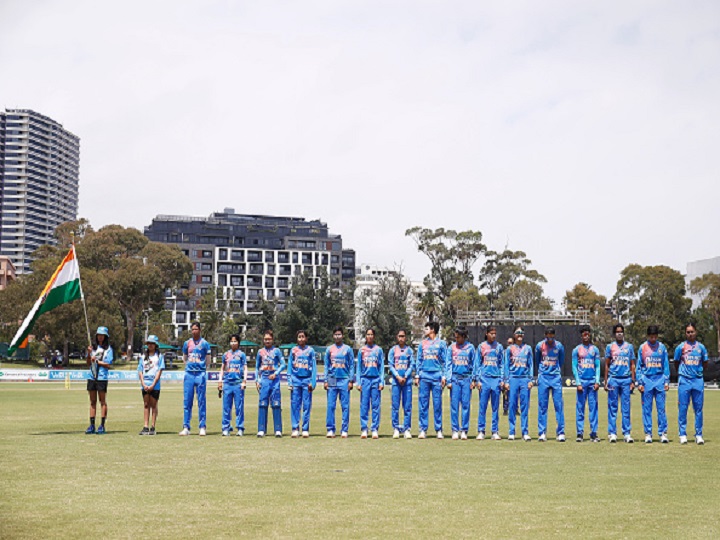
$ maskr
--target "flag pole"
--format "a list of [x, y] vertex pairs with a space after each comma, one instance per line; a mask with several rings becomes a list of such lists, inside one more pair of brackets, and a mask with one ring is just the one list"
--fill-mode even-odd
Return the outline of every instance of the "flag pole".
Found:
[[[80, 276], [79, 283], [80, 291], [86, 325], [86, 328], [89, 346], [92, 347], [92, 343], [89, 325], [87, 312], [86, 303], [82, 287], [82, 281]], [[77, 260], [77, 256], [75, 248], [75, 233], [71, 231], [71, 238], [73, 254], [74, 258]], [[79, 261], [78, 263], [78, 269], [79, 267]]]

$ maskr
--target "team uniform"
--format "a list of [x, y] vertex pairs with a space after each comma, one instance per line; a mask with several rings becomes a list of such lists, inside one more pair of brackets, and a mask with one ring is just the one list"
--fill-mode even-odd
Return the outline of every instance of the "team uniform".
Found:
[[432, 340], [424, 338], [418, 348], [416, 364], [416, 375], [419, 379], [418, 401], [419, 405], [419, 431], [427, 432], [429, 420], [429, 406], [430, 396], [432, 393], [435, 432], [442, 432], [442, 380], [444, 376], [447, 351], [447, 345], [444, 340], [437, 338]]
[[143, 355], [139, 360], [137, 369], [138, 373], [142, 375], [143, 385], [151, 387], [149, 392], [142, 388], [142, 395], [150, 394], [153, 399], [159, 399], [161, 387], [161, 381], [159, 377], [157, 382], [153, 385], [158, 372], [165, 369], [164, 355], [156, 351], [155, 354], [148, 356]]
[[[100, 366], [95, 363], [95, 365], [91, 367], [91, 376], [87, 382], [87, 391], [107, 392], [108, 384], [108, 376], [109, 368]], [[108, 364], [112, 364], [114, 359], [114, 352], [112, 347], [110, 346], [106, 349], [97, 345], [93, 351], [92, 356], [95, 362], [100, 361]]]
[[545, 338], [535, 346], [535, 360], [538, 365], [538, 430], [540, 437], [545, 436], [547, 427], [547, 416], [550, 394], [552, 394], [557, 426], [556, 436], [564, 436], [565, 428], [561, 376], [561, 370], [564, 364], [565, 351], [561, 342], [554, 340], [552, 346]]
[[[392, 376], [391, 384], [392, 392], [392, 408], [391, 415], [393, 428], [401, 433], [408, 432], [411, 428], [412, 396], [412, 375], [415, 368], [415, 360], [414, 353], [411, 347], [407, 346], [402, 348], [398, 345], [394, 345], [390, 350], [388, 354], [388, 364], [389, 370]], [[401, 406], [403, 411], [403, 425], [400, 424], [399, 415]], [[401, 385], [397, 380], [399, 378], [405, 378], [405, 383]]]
[[484, 434], [486, 425], [486, 412], [489, 400], [491, 404], [492, 416], [492, 433], [496, 434], [499, 430], [499, 407], [501, 391], [500, 385], [502, 376], [504, 350], [502, 345], [497, 340], [492, 343], [485, 341], [478, 346], [476, 366], [474, 380], [482, 385], [480, 389], [478, 423], [478, 434]]
[[601, 355], [599, 349], [594, 345], [587, 346], [582, 343], [573, 349], [572, 356], [572, 368], [576, 386], [580, 386], [582, 390], [576, 392], [576, 432], [580, 438], [584, 432], [585, 405], [587, 402], [589, 413], [589, 421], [591, 433], [591, 437], [596, 438], [598, 429], [598, 392], [594, 385], [600, 385], [600, 371]]
[[301, 412], [302, 414], [302, 432], [309, 431], [310, 416], [312, 405], [312, 392], [310, 388], [315, 389], [317, 373], [317, 363], [315, 351], [312, 347], [306, 345], [305, 347], [296, 346], [291, 349], [289, 361], [288, 376], [289, 383], [292, 388], [291, 397], [291, 427], [293, 431], [298, 430], [300, 426]]
[[522, 437], [529, 436], [529, 427], [528, 422], [530, 398], [530, 391], [529, 384], [533, 379], [534, 366], [532, 349], [527, 343], [520, 346], [512, 344], [505, 351], [503, 366], [503, 381], [509, 384], [509, 436], [514, 436], [516, 431], [516, 416], [518, 412], [518, 400], [520, 409]]
[[635, 359], [635, 354], [633, 346], [626, 342], [620, 343], [614, 342], [607, 345], [605, 357], [611, 360], [608, 373], [608, 433], [615, 436], [617, 432], [617, 421], [618, 401], [620, 401], [622, 412], [622, 431], [625, 438], [631, 435], [631, 421], [630, 410], [631, 406], [630, 387], [633, 382], [631, 366]]
[[462, 432], [466, 434], [469, 429], [471, 397], [471, 386], [475, 369], [476, 355], [476, 349], [468, 340], [461, 345], [454, 343], [448, 348], [446, 362], [446, 378], [450, 387], [450, 407], [451, 425], [453, 433]]
[[361, 431], [368, 431], [368, 415], [370, 407], [372, 407], [372, 419], [371, 428], [373, 432], [378, 431], [380, 423], [381, 389], [384, 384], [384, 375], [385, 363], [383, 350], [378, 345], [369, 346], [365, 345], [358, 350], [356, 368], [356, 379], [361, 388], [360, 417]]
[[686, 341], [675, 348], [674, 360], [678, 364], [678, 391], [679, 413], [678, 420], [680, 436], [686, 436], [687, 414], [688, 408], [691, 400], [695, 416], [695, 437], [702, 437], [703, 423], [704, 384], [703, 371], [703, 364], [708, 361], [708, 354], [704, 345], [697, 341], [690, 343]]
[[636, 377], [638, 384], [644, 387], [642, 395], [642, 410], [644, 433], [652, 437], [652, 407], [654, 398], [657, 409], [658, 432], [661, 436], [667, 433], [666, 398], [665, 385], [669, 384], [670, 374], [668, 353], [664, 344], [658, 341], [653, 345], [646, 341], [638, 348], [637, 363], [637, 372]]
[[340, 400], [342, 421], [341, 426], [341, 431], [346, 434], [349, 428], [350, 398], [349, 383], [354, 382], [354, 355], [352, 350], [346, 343], [339, 347], [333, 343], [326, 351], [324, 360], [325, 368], [325, 379], [328, 386], [327, 395], [326, 429], [333, 434], [336, 430], [335, 413], [338, 399]]
[[194, 396], [197, 392], [197, 398], [199, 414], [199, 428], [206, 428], [206, 392], [207, 374], [206, 357], [210, 354], [211, 350], [209, 343], [203, 338], [197, 341], [191, 338], [184, 343], [183, 348], [183, 355], [187, 356], [183, 388], [184, 392], [184, 415], [183, 424], [184, 428], [189, 430], [191, 420]]
[[[280, 350], [275, 347], [263, 347], [258, 352], [256, 358], [256, 368], [255, 375], [256, 381], [260, 383], [259, 396], [258, 429], [258, 433], [266, 433], [268, 407], [272, 407], [273, 423], [275, 432], [282, 432], [281, 392], [280, 387], [280, 374], [286, 367], [286, 362]], [[268, 378], [274, 374], [274, 379]]]
[[239, 349], [225, 352], [222, 359], [223, 363], [223, 396], [222, 429], [223, 433], [231, 431], [231, 423], [232, 409], [234, 404], [236, 419], [236, 427], [239, 433], [244, 432], [244, 407], [245, 391], [241, 385], [244, 380], [244, 375], [247, 364], [247, 359], [245, 353]]

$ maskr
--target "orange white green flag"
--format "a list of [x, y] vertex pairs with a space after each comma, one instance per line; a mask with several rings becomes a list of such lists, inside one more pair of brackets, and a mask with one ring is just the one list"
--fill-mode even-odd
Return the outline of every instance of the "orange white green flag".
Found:
[[8, 350], [8, 355], [10, 355], [25, 342], [39, 316], [59, 306], [76, 300], [82, 297], [79, 266], [76, 257], [74, 245], [53, 274], [13, 339]]

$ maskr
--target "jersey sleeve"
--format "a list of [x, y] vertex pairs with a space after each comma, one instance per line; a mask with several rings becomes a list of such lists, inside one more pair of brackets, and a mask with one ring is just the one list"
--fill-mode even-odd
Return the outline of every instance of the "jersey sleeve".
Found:
[[572, 370], [573, 376], [577, 386], [580, 382], [580, 379], [578, 371], [578, 350], [579, 346], [573, 349], [572, 354]]

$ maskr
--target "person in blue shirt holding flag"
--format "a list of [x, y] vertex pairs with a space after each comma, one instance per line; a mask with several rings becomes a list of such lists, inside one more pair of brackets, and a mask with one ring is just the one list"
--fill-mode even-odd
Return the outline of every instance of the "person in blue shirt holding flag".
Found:
[[179, 433], [180, 437], [190, 435], [190, 426], [194, 397], [196, 393], [199, 413], [199, 436], [206, 436], [206, 399], [207, 369], [210, 359], [211, 348], [209, 344], [201, 335], [201, 325], [196, 321], [191, 324], [192, 337], [183, 344], [183, 352], [185, 365], [184, 388], [184, 411], [183, 428]]
[[585, 405], [587, 401], [589, 411], [590, 435], [590, 440], [595, 443], [600, 441], [597, 434], [598, 428], [598, 391], [600, 384], [600, 351], [592, 342], [591, 328], [584, 324], [580, 329], [582, 342], [572, 351], [572, 370], [577, 390], [576, 399], [576, 427], [577, 431], [576, 442], [582, 442], [584, 438], [584, 427]]
[[503, 366], [503, 377], [504, 383], [509, 393], [509, 429], [508, 440], [514, 440], [516, 431], [516, 416], [518, 412], [518, 401], [520, 411], [522, 436], [524, 441], [530, 441], [529, 428], [529, 414], [530, 392], [533, 386], [533, 374], [534, 366], [532, 349], [528, 344], [524, 344], [524, 330], [518, 326], [514, 333], [514, 342], [505, 350]]
[[473, 374], [474, 386], [479, 389], [479, 400], [478, 431], [477, 440], [485, 439], [486, 414], [488, 401], [491, 405], [492, 415], [492, 440], [501, 440], [499, 432], [499, 412], [504, 352], [504, 348], [496, 339], [497, 330], [495, 326], [489, 325], [485, 332], [485, 341], [478, 345], [477, 352], [477, 359], [475, 365], [475, 373]]
[[[96, 332], [96, 347], [88, 346], [87, 353], [87, 363], [90, 367], [90, 377], [87, 383], [87, 389], [90, 401], [90, 424], [84, 433], [89, 434], [96, 433], [100, 435], [107, 433], [105, 427], [107, 412], [106, 396], [108, 385], [108, 371], [112, 366], [114, 356], [113, 349], [109, 342], [109, 332], [106, 326], [99, 326]], [[95, 430], [97, 407], [98, 398], [101, 406], [101, 425]]]
[[[407, 333], [405, 329], [400, 329], [397, 334], [397, 344], [391, 348], [388, 354], [388, 366], [391, 374], [392, 402], [391, 418], [394, 431], [393, 438], [398, 439], [403, 432], [405, 439], [412, 439], [411, 428], [412, 398], [412, 375], [415, 369], [415, 358], [413, 349], [407, 345]], [[403, 424], [400, 423], [400, 411], [401, 407], [403, 411]]]
[[432, 394], [435, 432], [438, 439], [443, 439], [442, 424], [442, 392], [446, 385], [445, 368], [445, 362], [447, 354], [447, 345], [445, 341], [437, 337], [439, 330], [439, 323], [435, 321], [430, 321], [425, 324], [425, 336], [417, 350], [415, 385], [419, 387], [418, 397], [419, 411], [419, 439], [425, 439], [428, 427], [430, 394]]
[[239, 349], [240, 339], [240, 334], [233, 334], [230, 338], [230, 349], [223, 354], [221, 369], [218, 381], [218, 388], [221, 393], [223, 408], [221, 426], [223, 436], [228, 436], [232, 430], [231, 421], [233, 404], [235, 408], [237, 436], [244, 436], [244, 402], [248, 371], [246, 354]]
[[366, 439], [368, 435], [368, 417], [369, 409], [372, 408], [372, 422], [371, 427], [373, 440], [380, 438], [378, 433], [380, 421], [381, 393], [384, 387], [384, 374], [385, 364], [383, 350], [375, 344], [375, 332], [372, 327], [366, 330], [366, 344], [360, 348], [357, 355], [356, 370], [357, 389], [361, 392], [360, 414], [361, 434], [361, 439]]
[[[142, 393], [144, 404], [144, 426], [138, 435], [156, 435], [156, 424], [158, 412], [158, 403], [161, 387], [160, 381], [162, 373], [165, 368], [164, 357], [159, 350], [159, 339], [154, 335], [149, 335], [146, 341], [146, 349], [144, 355], [140, 358], [137, 369], [142, 389]], [[149, 425], [151, 419], [151, 425]]]
[[550, 394], [552, 394], [557, 426], [556, 433], [556, 441], [565, 443], [565, 425], [562, 390], [561, 371], [564, 364], [565, 354], [564, 345], [555, 339], [555, 329], [548, 326], [545, 330], [545, 339], [537, 344], [535, 348], [535, 361], [538, 366], [538, 429], [539, 433], [538, 442], [545, 442], [547, 438], [546, 434], [547, 424], [547, 416]]
[[[291, 392], [291, 418], [292, 438], [297, 438], [300, 434], [300, 427], [302, 427], [302, 438], [309, 438], [309, 428], [312, 403], [312, 394], [316, 386], [317, 368], [316, 354], [313, 348], [307, 345], [308, 337], [306, 331], [301, 329], [296, 333], [297, 345], [291, 349], [289, 358], [288, 375], [288, 385]], [[299, 425], [302, 412], [302, 426]]]
[[334, 344], [326, 350], [324, 361], [325, 382], [324, 387], [327, 392], [327, 407], [326, 416], [327, 438], [334, 438], [336, 432], [335, 413], [338, 399], [340, 400], [342, 421], [341, 426], [341, 438], [348, 438], [350, 407], [350, 392], [353, 388], [354, 372], [354, 355], [352, 349], [347, 345], [343, 343], [344, 331], [341, 326], [336, 326], [333, 332]]
[[687, 444], [687, 435], [686, 431], [688, 407], [691, 401], [695, 415], [695, 442], [700, 445], [704, 444], [703, 433], [703, 419], [704, 385], [703, 366], [708, 360], [708, 354], [704, 345], [697, 340], [697, 330], [695, 324], [691, 323], [685, 326], [686, 341], [677, 346], [674, 353], [674, 358], [678, 371], [678, 392], [679, 414], [678, 419], [680, 439], [680, 444]]
[[263, 338], [264, 347], [259, 350], [256, 357], [256, 369], [255, 373], [256, 385], [259, 395], [258, 429], [257, 437], [264, 437], [267, 429], [268, 417], [268, 407], [272, 408], [275, 437], [282, 437], [282, 421], [281, 398], [280, 375], [286, 367], [286, 362], [280, 350], [273, 345], [274, 335], [272, 330], [265, 330]]
[[642, 398], [642, 412], [645, 437], [645, 443], [649, 444], [653, 442], [652, 435], [652, 408], [654, 399], [656, 404], [658, 423], [658, 431], [661, 442], [666, 444], [670, 441], [667, 436], [666, 393], [669, 388], [670, 371], [668, 353], [664, 344], [658, 341], [659, 329], [657, 325], [650, 325], [647, 330], [647, 340], [638, 348], [637, 365], [637, 382]]
[[455, 331], [455, 342], [448, 348], [445, 365], [447, 384], [450, 390], [450, 410], [452, 433], [452, 440], [467, 440], [467, 433], [469, 429], [470, 415], [471, 395], [476, 358], [476, 348], [467, 340], [468, 332], [464, 327], [457, 327]]
[[607, 345], [605, 355], [606, 359], [605, 388], [608, 393], [608, 423], [609, 441], [613, 443], [617, 442], [617, 422], [618, 400], [621, 404], [622, 414], [622, 429], [625, 443], [634, 443], [631, 433], [631, 418], [630, 414], [631, 402], [630, 394], [635, 385], [636, 377], [636, 358], [633, 346], [624, 340], [624, 326], [619, 323], [613, 326], [613, 333], [616, 341]]

